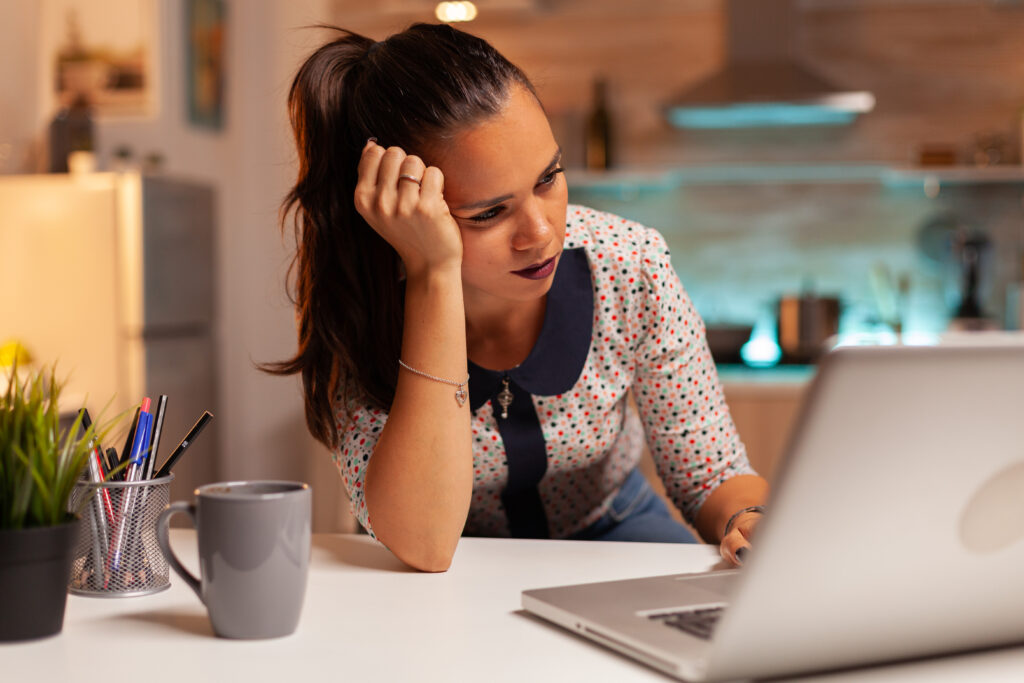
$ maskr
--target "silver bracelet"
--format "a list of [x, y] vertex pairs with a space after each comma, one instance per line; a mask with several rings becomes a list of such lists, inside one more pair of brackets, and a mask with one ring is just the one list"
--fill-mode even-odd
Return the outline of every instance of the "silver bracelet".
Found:
[[435, 376], [413, 368], [400, 359], [398, 361], [400, 366], [413, 373], [434, 381], [458, 387], [455, 393], [455, 399], [460, 407], [464, 405], [468, 396], [466, 389], [469, 379], [468, 375], [466, 381], [460, 382], [446, 379]]
[[729, 534], [736, 519], [743, 514], [750, 512], [755, 512], [764, 515], [765, 513], [765, 507], [761, 505], [755, 505], [746, 507], [734, 513], [728, 520], [725, 526], [725, 532], [724, 530], [723, 538]]

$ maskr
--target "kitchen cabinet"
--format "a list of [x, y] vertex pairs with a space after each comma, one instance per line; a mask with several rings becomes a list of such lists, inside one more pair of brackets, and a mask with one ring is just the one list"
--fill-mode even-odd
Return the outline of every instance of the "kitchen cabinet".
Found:
[[804, 395], [813, 375], [813, 366], [789, 366], [765, 370], [724, 370], [722, 374], [723, 388], [734, 422], [747, 450], [747, 454], [752, 466], [771, 483], [775, 479], [779, 462], [797, 420]]

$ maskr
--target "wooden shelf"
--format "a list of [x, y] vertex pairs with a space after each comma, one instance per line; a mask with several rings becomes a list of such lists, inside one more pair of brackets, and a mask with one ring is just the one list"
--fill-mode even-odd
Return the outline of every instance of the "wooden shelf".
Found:
[[1024, 184], [1024, 166], [1008, 165], [985, 167], [954, 166], [950, 167], [903, 167], [880, 164], [725, 164], [683, 166], [668, 168], [638, 168], [600, 172], [577, 170], [568, 170], [568, 180], [571, 189], [588, 193], [618, 195], [627, 197], [643, 193], [670, 192], [686, 186], [744, 184], [877, 184], [890, 189], [920, 188], [931, 195], [944, 185]]

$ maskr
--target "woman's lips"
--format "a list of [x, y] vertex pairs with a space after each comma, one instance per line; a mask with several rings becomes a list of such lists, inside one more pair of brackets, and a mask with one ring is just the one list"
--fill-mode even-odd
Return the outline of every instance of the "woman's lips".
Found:
[[511, 272], [514, 274], [527, 279], [536, 280], [543, 279], [551, 275], [554, 271], [556, 263], [557, 257], [552, 257], [534, 266]]

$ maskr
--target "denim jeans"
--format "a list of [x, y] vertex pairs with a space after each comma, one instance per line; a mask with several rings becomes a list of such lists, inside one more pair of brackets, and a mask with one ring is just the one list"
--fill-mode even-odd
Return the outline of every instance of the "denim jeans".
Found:
[[695, 543], [699, 542], [687, 528], [673, 519], [666, 504], [655, 492], [639, 469], [635, 469], [626, 479], [605, 515], [593, 524], [569, 537], [574, 540], [620, 541], [678, 543]]

